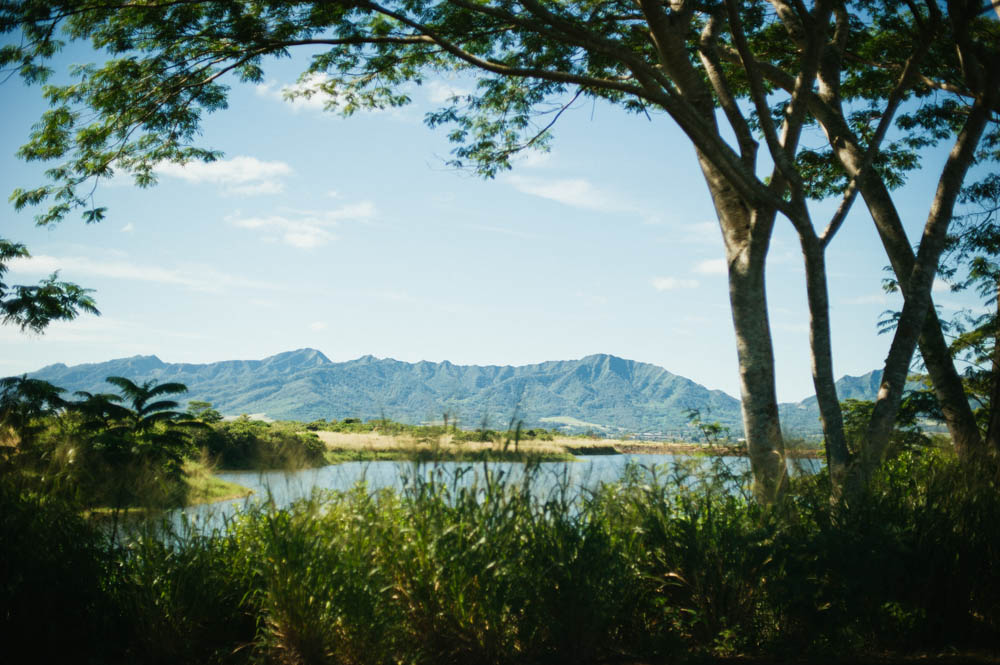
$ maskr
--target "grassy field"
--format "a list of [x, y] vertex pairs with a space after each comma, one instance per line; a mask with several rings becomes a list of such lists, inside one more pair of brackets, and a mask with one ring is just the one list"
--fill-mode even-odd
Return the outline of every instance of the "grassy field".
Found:
[[[568, 461], [580, 455], [633, 454], [709, 454], [742, 455], [746, 452], [740, 447], [671, 442], [643, 441], [624, 439], [596, 439], [566, 436], [549, 439], [522, 439], [515, 444], [512, 440], [506, 445], [502, 442], [457, 440], [451, 435], [436, 437], [418, 437], [407, 434], [396, 434], [317, 431], [316, 434], [327, 447], [327, 459], [332, 463], [355, 460], [406, 459], [422, 458], [448, 460], [465, 460], [486, 458], [515, 460], [525, 458], [547, 461]], [[820, 456], [821, 450], [789, 450], [790, 455], [799, 457]]]
[[551, 440], [525, 439], [518, 441], [460, 441], [450, 434], [434, 437], [418, 437], [407, 434], [390, 435], [377, 432], [360, 433], [317, 431], [316, 434], [327, 447], [327, 457], [332, 463], [357, 459], [418, 459], [422, 458], [448, 460], [502, 459], [506, 460], [531, 459], [545, 461], [570, 461], [577, 455], [618, 454], [614, 441], [599, 439], [585, 439], [569, 437], [557, 437]]

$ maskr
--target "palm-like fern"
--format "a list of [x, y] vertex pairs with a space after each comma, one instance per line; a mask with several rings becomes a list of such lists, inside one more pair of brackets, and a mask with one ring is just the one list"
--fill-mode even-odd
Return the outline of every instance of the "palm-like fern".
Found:
[[0, 427], [7, 428], [17, 436], [22, 446], [29, 445], [37, 432], [43, 429], [39, 424], [39, 419], [52, 414], [67, 404], [60, 395], [64, 390], [48, 382], [36, 379], [30, 379], [24, 375], [0, 378]]

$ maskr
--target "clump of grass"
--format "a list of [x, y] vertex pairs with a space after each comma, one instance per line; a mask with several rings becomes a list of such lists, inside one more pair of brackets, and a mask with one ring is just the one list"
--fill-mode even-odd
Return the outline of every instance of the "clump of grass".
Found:
[[214, 474], [215, 468], [205, 457], [198, 460], [187, 460], [184, 465], [184, 479], [187, 489], [185, 493], [188, 506], [203, 503], [210, 503], [234, 499], [245, 498], [251, 494], [252, 490], [235, 483], [223, 480]]
[[110, 593], [121, 618], [115, 639], [125, 653], [127, 662], [162, 664], [246, 662], [246, 652], [255, 642], [260, 611], [258, 562], [251, 545], [234, 531], [203, 534], [186, 521], [179, 527], [164, 523], [146, 522], [130, 533], [127, 546], [118, 550], [119, 565]]

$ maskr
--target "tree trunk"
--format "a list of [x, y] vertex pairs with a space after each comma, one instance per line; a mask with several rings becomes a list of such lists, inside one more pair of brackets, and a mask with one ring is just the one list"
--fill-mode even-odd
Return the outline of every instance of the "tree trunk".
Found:
[[[919, 348], [956, 451], [961, 456], [982, 446], [982, 439], [953, 360], [931, 299], [918, 341]], [[915, 258], [907, 239], [897, 212], [881, 179], [876, 177], [863, 178], [860, 190], [872, 215], [905, 299], [911, 291], [909, 277], [913, 271]]]
[[878, 396], [867, 432], [862, 473], [866, 479], [881, 462], [887, 448], [900, 403], [909, 365], [931, 301], [930, 292], [956, 202], [976, 148], [990, 116], [988, 108], [980, 99], [973, 106], [942, 171], [924, 230], [914, 267], [908, 278], [908, 292], [886, 363]]
[[729, 257], [729, 273], [730, 297], [739, 361], [744, 428], [755, 486], [755, 496], [767, 504], [779, 499], [787, 485], [787, 477], [775, 386], [774, 359], [767, 311], [763, 265], [748, 247], [744, 251]]
[[754, 483], [754, 494], [759, 502], [772, 503], [780, 499], [787, 486], [787, 471], [776, 395], [773, 347], [767, 311], [765, 280], [765, 261], [775, 217], [774, 212], [758, 209], [754, 212], [738, 195], [705, 157], [700, 152], [698, 157], [715, 206], [726, 247], [731, 305], [740, 371], [741, 403], [745, 435]]
[[[982, 446], [982, 438], [946, 342], [935, 310], [930, 303], [918, 341], [920, 350], [954, 445], [960, 455]], [[882, 179], [876, 174], [869, 171], [858, 179], [859, 190], [870, 212], [905, 299], [910, 291], [909, 277], [913, 271], [915, 257], [892, 198]], [[812, 110], [820, 115], [823, 126], [839, 160], [844, 166], [850, 176], [855, 176], [863, 162], [864, 152], [855, 142], [849, 128], [842, 118], [827, 108], [813, 105]]]
[[807, 294], [810, 316], [810, 339], [813, 381], [816, 393], [825, 440], [827, 465], [835, 495], [839, 495], [846, 476], [850, 460], [843, 423], [843, 417], [837, 394], [833, 370], [828, 291], [826, 276], [824, 251], [815, 234], [808, 235], [799, 232], [805, 262]]
[[946, 341], [936, 312], [932, 304], [928, 311], [918, 344], [937, 399], [940, 406], [956, 452], [959, 457], [964, 459], [983, 448], [983, 439]]

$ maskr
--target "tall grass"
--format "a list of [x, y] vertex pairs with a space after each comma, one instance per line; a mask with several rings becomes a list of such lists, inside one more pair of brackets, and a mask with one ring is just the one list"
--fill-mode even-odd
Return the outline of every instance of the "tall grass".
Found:
[[[795, 478], [786, 503], [770, 508], [752, 503], [745, 480], [720, 462], [711, 473], [681, 466], [671, 471], [631, 468], [620, 481], [588, 493], [539, 479], [537, 466], [512, 479], [484, 464], [450, 477], [420, 466], [400, 490], [371, 491], [362, 484], [349, 491], [319, 493], [286, 509], [259, 503], [208, 535], [191, 528], [133, 533], [125, 548], [104, 542], [68, 511], [53, 526], [30, 518], [34, 504], [22, 494], [4, 493], [4, 599], [3, 628], [11, 649], [34, 633], [22, 631], [40, 602], [65, 608], [62, 624], [76, 642], [76, 661], [337, 663], [581, 663], [625, 659], [671, 662], [685, 656], [837, 654], [983, 648], [1000, 643], [1000, 576], [995, 565], [1000, 548], [1000, 490], [994, 462], [968, 467], [936, 454], [907, 453], [890, 463], [857, 504], [831, 503], [825, 476]], [[42, 585], [37, 603], [29, 591], [48, 574], [31, 561], [35, 541], [49, 550], [46, 561], [58, 581], [79, 570], [59, 604], [57, 584]]]

